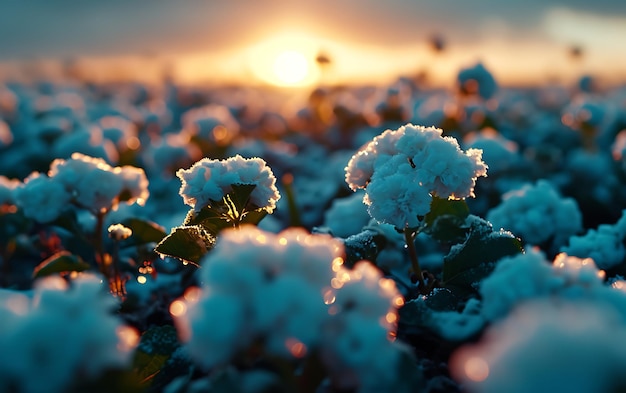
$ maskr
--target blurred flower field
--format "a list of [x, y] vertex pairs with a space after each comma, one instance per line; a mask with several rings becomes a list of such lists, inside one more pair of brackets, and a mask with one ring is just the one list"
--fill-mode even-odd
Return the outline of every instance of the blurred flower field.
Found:
[[223, 392], [617, 392], [626, 389], [626, 173], [626, 86], [603, 86], [591, 76], [582, 76], [574, 86], [502, 87], [486, 67], [479, 63], [460, 70], [449, 88], [432, 88], [419, 78], [400, 78], [388, 86], [316, 87], [309, 91], [245, 87], [201, 87], [165, 82], [155, 85], [127, 82], [96, 83], [73, 79], [0, 83], [0, 321], [0, 392], [165, 392], [170, 393]]

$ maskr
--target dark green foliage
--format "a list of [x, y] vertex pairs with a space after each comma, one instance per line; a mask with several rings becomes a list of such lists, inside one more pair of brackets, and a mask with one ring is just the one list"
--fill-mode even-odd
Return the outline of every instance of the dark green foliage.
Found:
[[159, 242], [154, 250], [161, 255], [174, 257], [186, 262], [190, 262], [197, 265], [202, 257], [215, 246], [215, 237], [205, 230], [200, 226], [181, 226], [173, 229], [173, 231]]
[[488, 221], [476, 217], [469, 225], [469, 230], [466, 240], [462, 243], [452, 247], [448, 255], [444, 256], [443, 279], [445, 287], [455, 286], [468, 291], [476, 291], [475, 284], [491, 273], [497, 261], [503, 257], [515, 255], [523, 251], [521, 241], [509, 232], [494, 230]]
[[38, 278], [58, 273], [79, 272], [90, 269], [90, 265], [82, 260], [79, 256], [74, 255], [67, 251], [60, 251], [40, 263], [33, 271], [33, 277]]
[[154, 222], [135, 218], [130, 218], [123, 221], [122, 224], [132, 230], [132, 234], [129, 238], [124, 240], [122, 244], [125, 246], [134, 246], [160, 242], [167, 234], [163, 228]]

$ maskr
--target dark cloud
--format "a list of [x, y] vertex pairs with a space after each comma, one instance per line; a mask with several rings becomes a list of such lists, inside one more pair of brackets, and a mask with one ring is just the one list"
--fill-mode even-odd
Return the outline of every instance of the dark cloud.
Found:
[[506, 1], [496, 0], [385, 0], [321, 0], [315, 1], [255, 0], [209, 1], [191, 0], [178, 2], [166, 0], [136, 1], [112, 0], [105, 1], [49, 0], [31, 0], [27, 1], [3, 2], [0, 6], [0, 58], [125, 54], [162, 53], [226, 48], [250, 40], [269, 26], [291, 25], [296, 26], [302, 21], [311, 21], [323, 35], [341, 34], [342, 39], [378, 45], [404, 44], [421, 40], [436, 32], [458, 41], [475, 39], [485, 24], [495, 19], [522, 33], [533, 31], [547, 8], [561, 6], [609, 15], [626, 14], [626, 1], [597, 0], [593, 2], [578, 0], [559, 1], [547, 0]]

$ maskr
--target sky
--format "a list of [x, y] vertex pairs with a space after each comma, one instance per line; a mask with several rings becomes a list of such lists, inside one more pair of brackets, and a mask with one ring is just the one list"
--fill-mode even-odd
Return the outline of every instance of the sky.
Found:
[[[622, 44], [626, 38], [626, 0], [533, 0], [517, 1], [487, 0], [318, 0], [314, 1], [294, 0], [139, 0], [135, 1], [117, 0], [0, 1], [0, 66], [19, 68], [16, 64], [40, 64], [58, 60], [77, 59], [94, 72], [111, 72], [148, 74], [162, 72], [164, 63], [180, 80], [211, 79], [226, 81], [263, 81], [263, 64], [272, 61], [278, 52], [294, 48], [310, 59], [322, 52], [333, 61], [314, 77], [330, 82], [387, 80], [399, 74], [429, 73], [434, 79], [447, 80], [460, 68], [481, 61], [501, 79], [511, 82], [566, 78], [575, 74], [590, 73], [619, 80], [626, 80], [626, 54]], [[436, 34], [444, 38], [447, 50], [437, 55], [428, 44], [429, 38]], [[583, 56], [574, 61], [567, 50], [575, 45], [581, 48]]]

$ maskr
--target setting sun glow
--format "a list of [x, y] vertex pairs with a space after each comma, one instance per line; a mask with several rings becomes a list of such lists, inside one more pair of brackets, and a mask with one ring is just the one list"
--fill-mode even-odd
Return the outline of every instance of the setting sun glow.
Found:
[[292, 85], [301, 83], [302, 81], [306, 79], [309, 73], [309, 65], [306, 57], [300, 52], [290, 50], [280, 53], [274, 61], [273, 68], [275, 78], [286, 85]]
[[315, 61], [318, 45], [310, 39], [299, 37], [293, 37], [279, 36], [261, 43], [250, 49], [248, 63], [249, 69], [258, 80], [271, 85], [282, 87], [306, 87], [311, 86], [319, 82], [319, 68]]

